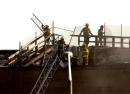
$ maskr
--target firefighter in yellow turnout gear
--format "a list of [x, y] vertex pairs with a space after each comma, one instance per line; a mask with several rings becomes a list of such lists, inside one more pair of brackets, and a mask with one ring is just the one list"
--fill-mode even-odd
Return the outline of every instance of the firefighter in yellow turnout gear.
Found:
[[82, 49], [82, 53], [83, 65], [88, 65], [88, 60], [89, 52], [88, 48], [86, 44], [83, 44]]

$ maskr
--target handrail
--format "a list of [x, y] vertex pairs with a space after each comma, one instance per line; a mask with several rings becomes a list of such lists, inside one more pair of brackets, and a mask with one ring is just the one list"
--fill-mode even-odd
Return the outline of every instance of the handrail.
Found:
[[[41, 38], [43, 35], [42, 33], [38, 38], [37, 36], [37, 39], [32, 41], [29, 43], [24, 47], [21, 49], [25, 49], [32, 44], [37, 40]], [[14, 57], [20, 53], [20, 51], [17, 51], [17, 52], [9, 57], [8, 58], [10, 59]], [[46, 40], [46, 39], [36, 45], [33, 47], [36, 47], [40, 44]], [[30, 49], [31, 50], [34, 48]], [[50, 36], [49, 35], [49, 37], [50, 37]]]
[[[116, 47], [115, 44], [120, 44], [120, 47], [123, 48], [123, 44], [130, 44], [130, 37], [125, 36], [121, 37], [123, 36], [106, 36], [106, 35], [102, 37], [103, 41], [102, 42], [104, 45], [105, 47], [107, 43], [111, 43], [112, 47]], [[95, 46], [100, 46], [98, 45], [99, 41], [98, 38], [100, 37], [97, 35], [90, 35], [91, 38], [95, 38], [95, 40], [89, 40], [89, 43], [95, 43]], [[80, 45], [80, 42], [85, 42], [82, 40], [80, 40], [80, 37], [84, 37], [84, 35], [72, 35], [70, 36], [77, 37], [78, 37], [78, 45]], [[116, 39], [120, 39], [120, 41], [116, 41]], [[109, 41], [107, 41], [107, 39], [112, 39]], [[126, 39], [128, 39], [128, 41], [123, 41]], [[128, 48], [130, 48], [130, 45], [128, 45]]]
[[67, 31], [69, 31], [73, 32], [73, 30], [63, 29], [65, 28], [54, 27], [55, 28]]
[[[44, 42], [49, 38], [54, 35], [52, 33], [51, 35], [46, 38], [46, 39], [41, 41], [35, 45], [33, 47], [22, 53], [21, 52], [21, 56], [23, 56], [27, 54], [33, 50], [33, 49], [37, 47]], [[16, 52], [16, 53], [12, 55], [8, 58], [10, 62], [9, 64], [11, 64], [15, 62], [16, 61], [12, 59], [15, 58], [19, 53], [20, 55], [20, 51]], [[60, 38], [58, 37], [54, 39], [57, 40], [57, 38]], [[58, 34], [58, 36], [59, 36], [59, 35]], [[43, 45], [44, 45], [44, 44], [43, 43]], [[27, 47], [28, 47], [28, 46], [27, 45]]]
[[44, 40], [43, 40], [37, 44], [27, 51], [26, 50], [25, 54], [29, 52], [39, 45], [44, 42], [49, 38], [53, 35], [52, 34], [49, 36]]
[[[26, 49], [29, 45], [33, 44], [36, 40], [40, 39], [43, 35], [44, 34], [42, 34], [38, 36], [37, 39], [31, 41], [27, 44], [25, 45], [27, 46], [22, 47], [22, 49]], [[14, 57], [20, 53], [20, 51], [17, 51], [17, 52], [8, 57], [8, 59], [10, 59]]]
[[[29, 41], [26, 45], [22, 46], [22, 49], [25, 49], [32, 44], [43, 36], [43, 33], [39, 35], [36, 39]], [[20, 51], [17, 51], [17, 52], [8, 57], [8, 59], [10, 59], [14, 57], [19, 54]], [[64, 30], [71, 31], [73, 30], [62, 29], [64, 28], [53, 27], [56, 28]], [[60, 36], [62, 35], [56, 34], [54, 34]], [[33, 15], [34, 16], [35, 16], [34, 12]], [[39, 19], [38, 20], [41, 22]], [[51, 29], [51, 28], [50, 27], [50, 29]]]
[[[54, 47], [55, 45], [51, 47], [44, 52], [42, 53], [37, 57], [33, 58], [30, 62], [23, 66], [25, 66], [26, 67], [30, 65], [31, 64], [32, 64], [37, 60], [42, 57], [43, 57], [44, 53], [47, 53], [54, 50], [55, 48]], [[54, 39], [57, 40], [57, 39], [58, 38]]]
[[71, 57], [73, 56], [72, 52], [68, 52], [70, 51], [66, 52], [64, 52], [68, 54], [68, 67], [69, 75], [70, 87], [70, 94], [73, 94], [73, 86], [72, 82], [73, 84], [72, 78], [71, 65]]
[[[122, 38], [130, 38], [130, 37], [126, 36], [112, 36], [106, 35], [102, 37], [109, 37], [112, 38], [110, 37]], [[81, 36], [79, 37], [84, 37], [84, 35], [69, 35], [75, 37]], [[98, 35], [90, 35], [90, 37], [98, 37]]]
[[26, 48], [30, 45], [34, 43], [36, 41], [42, 37], [43, 37], [43, 33], [41, 34], [38, 36], [36, 36], [38, 37], [32, 40], [27, 43], [25, 44], [27, 45], [22, 46], [22, 49]]

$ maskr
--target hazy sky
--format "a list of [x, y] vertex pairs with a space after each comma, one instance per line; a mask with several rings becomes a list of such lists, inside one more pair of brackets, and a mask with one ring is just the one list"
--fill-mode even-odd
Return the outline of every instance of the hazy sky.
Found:
[[37, 31], [38, 29], [30, 19], [32, 17], [32, 13], [35, 13], [43, 23], [48, 24], [52, 22], [52, 20], [59, 24], [64, 25], [73, 26], [71, 27], [82, 25], [87, 22], [91, 25], [92, 24], [99, 25], [104, 23], [113, 24], [123, 24], [130, 25], [130, 11], [129, 13], [130, 5], [129, 0], [0, 0], [0, 45], [0, 49], [17, 49], [20, 41], [24, 40], [30, 34]]

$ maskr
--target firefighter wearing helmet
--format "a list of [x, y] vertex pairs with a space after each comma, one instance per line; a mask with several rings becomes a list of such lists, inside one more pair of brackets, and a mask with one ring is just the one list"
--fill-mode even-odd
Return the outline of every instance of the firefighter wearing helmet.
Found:
[[50, 38], [49, 36], [51, 35], [49, 26], [48, 25], [42, 26], [44, 25], [41, 26], [44, 32], [43, 37], [44, 35], [45, 41], [48, 45], [49, 44]]
[[81, 31], [79, 35], [82, 35], [83, 32], [84, 40], [85, 43], [88, 47], [90, 35], [94, 35], [91, 33], [90, 27], [89, 29], [89, 24], [85, 24], [85, 26]]
[[59, 41], [58, 39], [58, 55], [61, 59], [62, 58], [64, 53], [65, 47], [65, 42], [63, 37], [61, 37]]
[[104, 29], [103, 25], [101, 25], [98, 31], [98, 39], [99, 37], [98, 43], [98, 47], [100, 43], [100, 46], [103, 46], [102, 40], [104, 36], [103, 27]]

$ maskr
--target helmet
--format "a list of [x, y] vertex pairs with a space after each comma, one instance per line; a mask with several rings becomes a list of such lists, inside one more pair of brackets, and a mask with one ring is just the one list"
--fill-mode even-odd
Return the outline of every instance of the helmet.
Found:
[[101, 25], [100, 28], [103, 28], [103, 25]]
[[60, 38], [61, 40], [64, 39], [63, 36]]
[[82, 46], [85, 47], [86, 47], [86, 44], [84, 42]]
[[90, 25], [87, 23], [84, 25], [88, 27]]
[[47, 28], [49, 28], [49, 26], [47, 25], [44, 26]]

